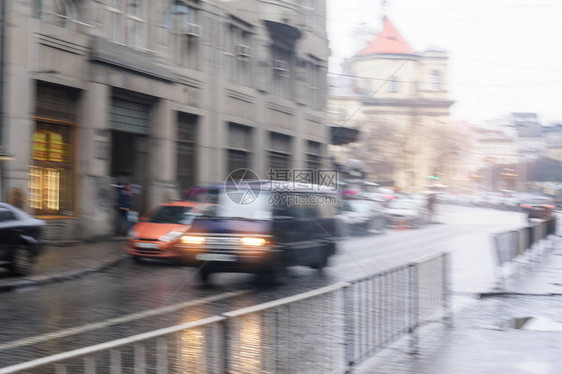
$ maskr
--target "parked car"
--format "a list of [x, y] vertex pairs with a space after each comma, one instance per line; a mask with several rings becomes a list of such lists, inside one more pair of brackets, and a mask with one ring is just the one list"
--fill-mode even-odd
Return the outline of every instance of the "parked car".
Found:
[[129, 236], [126, 246], [126, 251], [137, 261], [143, 258], [176, 259], [181, 259], [181, 253], [177, 250], [176, 245], [182, 236], [189, 228], [193, 220], [192, 209], [200, 204], [194, 201], [173, 201], [161, 205], [151, 211], [143, 217], [140, 218], [138, 223], [133, 226], [129, 232]]
[[522, 212], [526, 214], [528, 220], [536, 218], [541, 219], [547, 219], [552, 218], [555, 206], [554, 201], [552, 198], [544, 196], [526, 196], [522, 201], [520, 205]]
[[403, 199], [397, 199], [390, 202], [386, 210], [386, 214], [388, 215], [390, 224], [392, 225], [399, 224], [407, 226], [410, 228], [416, 228], [426, 223], [429, 212], [424, 201], [423, 200]]
[[343, 200], [342, 208], [338, 216], [341, 224], [342, 236], [346, 236], [361, 233], [367, 233], [372, 230], [378, 233], [383, 233], [387, 223], [387, 218], [383, 207], [376, 202], [368, 200], [353, 199]]
[[34, 264], [43, 249], [42, 236], [43, 227], [45, 222], [35, 218], [15, 207], [5, 203], [0, 203], [0, 265], [6, 267], [15, 275], [26, 275], [32, 272]]
[[329, 257], [335, 253], [336, 247], [335, 231], [336, 227], [335, 212], [337, 196], [334, 190], [321, 186], [295, 184], [288, 182], [262, 181], [253, 181], [241, 183], [223, 184], [209, 187], [205, 201], [211, 205], [202, 210], [202, 215], [195, 218], [188, 232], [181, 237], [181, 247], [185, 256], [185, 261], [188, 266], [199, 268], [198, 275], [203, 283], [209, 282], [209, 278], [213, 273], [224, 272], [238, 272], [259, 274], [267, 280], [272, 281], [289, 266], [297, 265], [309, 267], [320, 270], [327, 266]]

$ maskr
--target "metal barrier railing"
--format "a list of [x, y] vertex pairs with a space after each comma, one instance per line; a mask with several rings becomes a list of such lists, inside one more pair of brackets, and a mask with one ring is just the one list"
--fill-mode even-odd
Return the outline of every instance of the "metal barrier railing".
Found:
[[449, 258], [447, 253], [419, 262], [397, 267], [389, 270], [352, 281], [350, 286], [345, 289], [345, 299], [346, 362], [349, 368], [355, 365], [408, 334], [412, 336], [411, 347], [412, 352], [418, 351], [416, 330], [424, 324], [441, 319], [447, 320], [450, 316], [449, 297]]
[[131, 372], [129, 368], [134, 368], [134, 373], [179, 373], [200, 372], [217, 373], [224, 372], [220, 358], [224, 349], [224, 339], [219, 335], [223, 332], [221, 325], [226, 318], [221, 316], [215, 316], [198, 321], [187, 323], [133, 336], [46, 357], [0, 369], [0, 374], [25, 373], [46, 373], [65, 374], [84, 373], [88, 374], [101, 373], [119, 374], [125, 372]]
[[557, 234], [557, 222], [556, 217], [554, 217], [520, 229], [497, 234], [493, 237], [494, 241], [498, 272], [497, 276], [499, 283], [505, 283], [506, 279], [505, 268], [509, 265], [515, 264], [526, 256], [539, 251], [540, 245]]
[[409, 335], [413, 352], [418, 348], [417, 329], [426, 323], [448, 318], [450, 310], [448, 299], [448, 254], [442, 254], [427, 260], [398, 267], [349, 282], [342, 282], [316, 290], [197, 321], [67, 352], [0, 369], [0, 374], [27, 373], [112, 373], [232, 373], [329, 373], [344, 372], [380, 350]]
[[229, 373], [280, 373], [313, 372], [324, 373], [337, 372], [343, 368], [343, 315], [342, 290], [350, 285], [346, 281], [331, 286], [279, 300], [227, 313], [226, 312], [229, 347], [226, 360]]

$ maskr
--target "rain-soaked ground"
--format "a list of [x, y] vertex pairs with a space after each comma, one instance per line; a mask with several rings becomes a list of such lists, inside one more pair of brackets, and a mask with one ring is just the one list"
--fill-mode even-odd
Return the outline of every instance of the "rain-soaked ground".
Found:
[[545, 252], [543, 256], [530, 263], [524, 263], [517, 276], [509, 279], [506, 286], [499, 293], [490, 293], [455, 314], [453, 326], [449, 327], [439, 324], [430, 325], [422, 335], [419, 344], [420, 349], [417, 355], [409, 355], [407, 343], [392, 347], [360, 367], [357, 373], [406, 373], [437, 374], [454, 372], [458, 374], [471, 373], [485, 374], [508, 373], [512, 374], [526, 373], [554, 374], [562, 372], [562, 283], [559, 278], [562, 273], [562, 242], [559, 238], [554, 249]]
[[490, 239], [491, 234], [523, 226], [525, 222], [523, 214], [478, 208], [440, 206], [438, 219], [441, 224], [431, 224], [420, 229], [404, 231], [389, 231], [384, 235], [369, 235], [347, 239], [341, 243], [339, 254], [332, 258], [329, 268], [322, 275], [310, 269], [300, 268], [291, 269], [284, 283], [274, 288], [262, 288], [253, 276], [240, 274], [220, 274], [213, 278], [214, 287], [202, 288], [198, 285], [194, 270], [159, 262], [147, 262], [140, 264], [127, 262], [106, 272], [67, 282], [39, 287], [0, 295], [0, 367], [40, 357], [190, 321], [303, 292], [424, 258], [440, 252], [449, 251], [453, 253], [452, 273], [457, 305], [461, 305], [470, 293], [488, 290], [493, 281], [493, 262]]

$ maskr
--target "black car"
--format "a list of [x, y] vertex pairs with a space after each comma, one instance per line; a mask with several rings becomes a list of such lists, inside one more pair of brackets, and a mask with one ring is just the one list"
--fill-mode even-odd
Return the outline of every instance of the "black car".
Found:
[[37, 257], [42, 251], [41, 235], [44, 222], [33, 217], [19, 209], [5, 203], [0, 203], [0, 266], [8, 267], [14, 275], [25, 275], [31, 272]]
[[335, 208], [337, 204], [337, 197], [335, 192], [320, 186], [310, 185], [303, 187], [288, 182], [256, 181], [243, 185], [229, 184], [209, 187], [204, 200], [207, 204], [201, 214], [195, 218], [189, 230], [181, 237], [179, 245], [188, 266], [199, 267], [198, 274], [203, 282], [207, 284], [210, 274], [221, 272], [239, 272], [260, 274], [271, 281], [286, 267], [296, 265], [306, 266], [320, 270], [327, 266], [329, 257], [335, 253], [336, 246], [335, 231]]

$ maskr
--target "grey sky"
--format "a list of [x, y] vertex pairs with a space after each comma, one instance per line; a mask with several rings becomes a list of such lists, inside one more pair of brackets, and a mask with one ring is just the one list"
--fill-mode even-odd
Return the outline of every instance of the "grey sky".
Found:
[[[452, 109], [453, 118], [462, 120], [483, 121], [518, 111], [537, 112], [545, 125], [555, 121], [562, 122], [562, 108], [560, 96], [562, 83], [562, 0], [388, 0], [387, 15], [414, 49], [420, 51], [432, 46], [440, 46], [450, 53], [449, 71], [451, 96], [456, 102]], [[343, 58], [353, 55], [358, 47], [352, 33], [354, 29], [361, 28], [381, 31], [381, 2], [377, 0], [328, 0], [328, 29], [332, 53], [330, 65], [330, 71], [340, 72], [340, 64]]]

